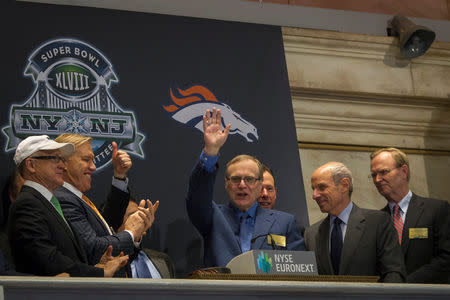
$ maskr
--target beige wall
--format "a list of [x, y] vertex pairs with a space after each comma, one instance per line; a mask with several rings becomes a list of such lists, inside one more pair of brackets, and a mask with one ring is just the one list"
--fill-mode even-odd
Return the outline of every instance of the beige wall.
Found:
[[[325, 163], [331, 161], [338, 161], [347, 165], [352, 172], [353, 176], [354, 191], [351, 199], [358, 205], [365, 208], [380, 209], [386, 204], [386, 200], [379, 195], [370, 178], [370, 152], [346, 150], [300, 149], [300, 155], [302, 163], [303, 181], [304, 181], [310, 224], [313, 224], [325, 216], [320, 211], [316, 203], [312, 198], [312, 193], [310, 179], [311, 175], [316, 168]], [[411, 175], [410, 186], [411, 190], [419, 195], [448, 200], [450, 199], [450, 190], [447, 186], [450, 178], [450, 156], [428, 155], [409, 154]]]
[[314, 223], [323, 217], [312, 197], [310, 186], [310, 176], [317, 167], [329, 161], [339, 161], [347, 165], [353, 173], [354, 183], [354, 193], [352, 199], [361, 207], [379, 209], [385, 205], [385, 201], [377, 192], [369, 176], [369, 153], [378, 148], [389, 146], [400, 148], [408, 153], [412, 175], [410, 185], [412, 190], [420, 195], [450, 200], [450, 189], [446, 188], [450, 180], [450, 43], [435, 42], [426, 54], [414, 60], [406, 60], [400, 56], [396, 38], [290, 28], [283, 28], [283, 35], [295, 121], [303, 172], [310, 223]]

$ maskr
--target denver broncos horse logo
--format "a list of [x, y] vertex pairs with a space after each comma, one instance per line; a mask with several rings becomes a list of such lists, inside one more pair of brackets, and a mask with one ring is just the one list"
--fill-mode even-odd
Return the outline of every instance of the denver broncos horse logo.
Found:
[[210, 90], [203, 86], [195, 85], [183, 90], [177, 88], [176, 90], [181, 97], [176, 97], [174, 94], [174, 89], [170, 89], [170, 96], [174, 104], [168, 105], [163, 107], [170, 115], [174, 119], [179, 122], [198, 129], [203, 132], [202, 117], [207, 108], [211, 111], [213, 107], [221, 110], [222, 118], [222, 123], [223, 129], [228, 124], [232, 124], [230, 130], [230, 134], [239, 134], [245, 138], [249, 143], [258, 140], [257, 128], [244, 119], [237, 113], [232, 110], [231, 107], [224, 103], [219, 102]]

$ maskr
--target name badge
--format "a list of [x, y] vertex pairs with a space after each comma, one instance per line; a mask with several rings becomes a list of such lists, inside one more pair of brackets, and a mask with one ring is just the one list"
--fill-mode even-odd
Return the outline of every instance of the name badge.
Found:
[[409, 228], [409, 239], [424, 239], [428, 238], [428, 228]]
[[284, 236], [272, 234], [269, 235], [267, 235], [267, 240], [269, 245], [273, 244], [272, 243], [272, 237], [276, 246], [286, 247], [286, 237]]

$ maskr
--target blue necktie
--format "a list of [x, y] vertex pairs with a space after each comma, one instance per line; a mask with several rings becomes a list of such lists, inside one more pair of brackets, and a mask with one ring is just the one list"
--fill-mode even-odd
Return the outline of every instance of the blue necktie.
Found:
[[245, 213], [241, 215], [240, 222], [240, 229], [239, 236], [241, 247], [242, 253], [249, 251], [251, 247], [251, 241], [252, 233], [250, 229], [250, 225], [251, 217], [247, 214], [249, 213]]
[[136, 269], [136, 277], [139, 278], [152, 278], [151, 274], [148, 267], [146, 263], [146, 255], [143, 251], [139, 251], [138, 255], [136, 256], [134, 260]]
[[330, 253], [332, 265], [334, 270], [334, 274], [338, 275], [339, 273], [339, 267], [341, 255], [343, 244], [342, 233], [340, 224], [343, 222], [337, 217], [336, 217], [334, 221], [334, 224], [333, 229], [331, 235], [331, 249]]

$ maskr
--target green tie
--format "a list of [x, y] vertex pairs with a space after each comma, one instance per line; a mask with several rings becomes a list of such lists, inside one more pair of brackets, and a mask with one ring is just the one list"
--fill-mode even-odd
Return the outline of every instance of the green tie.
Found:
[[58, 212], [68, 227], [72, 234], [73, 234], [71, 229], [64, 216], [59, 202], [57, 198], [54, 196], [53, 195], [50, 201], [55, 208]]
[[50, 200], [52, 204], [58, 212], [62, 218], [63, 218], [65, 222], [66, 221], [63, 214], [60, 204], [58, 200], [55, 196], [52, 196], [51, 200]]

